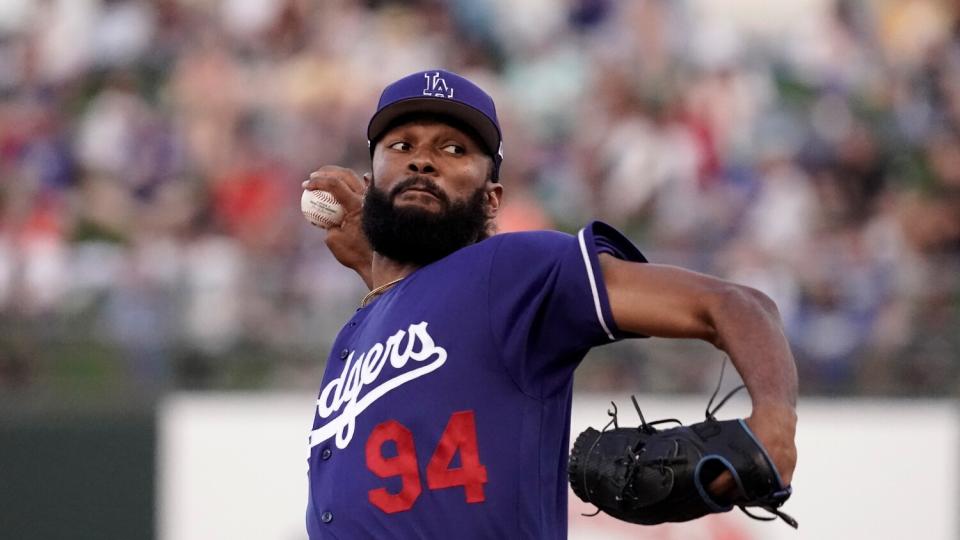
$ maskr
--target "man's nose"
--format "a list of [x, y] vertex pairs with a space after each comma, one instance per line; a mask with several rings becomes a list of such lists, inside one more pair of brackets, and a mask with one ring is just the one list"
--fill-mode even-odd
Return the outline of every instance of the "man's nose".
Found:
[[436, 169], [429, 157], [422, 154], [421, 155], [413, 156], [408, 163], [408, 169], [413, 172], [421, 174], [428, 174], [435, 173]]

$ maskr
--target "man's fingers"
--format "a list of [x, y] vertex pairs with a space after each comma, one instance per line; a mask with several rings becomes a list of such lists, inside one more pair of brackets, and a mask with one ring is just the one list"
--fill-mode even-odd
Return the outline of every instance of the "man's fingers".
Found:
[[738, 492], [738, 487], [732, 475], [729, 471], [725, 471], [711, 482], [708, 487], [709, 493], [718, 500], [724, 503], [734, 500]]
[[352, 191], [358, 194], [363, 194], [365, 190], [365, 186], [363, 181], [355, 174], [350, 174], [346, 176], [345, 180]]
[[320, 190], [329, 192], [344, 208], [348, 212], [356, 209], [360, 207], [362, 203], [361, 197], [348, 188], [345, 184], [338, 182], [311, 181], [305, 189], [310, 190]]
[[310, 179], [317, 179], [325, 177], [335, 178], [346, 183], [349, 188], [355, 193], [362, 194], [365, 190], [364, 182], [360, 178], [353, 170], [337, 166], [328, 165], [314, 171], [310, 175]]
[[324, 175], [315, 177], [311, 174], [311, 179], [303, 182], [302, 187], [306, 190], [322, 190], [331, 193], [344, 207], [347, 211], [357, 208], [361, 205], [362, 199], [361, 194], [355, 191], [350, 186], [343, 178]]

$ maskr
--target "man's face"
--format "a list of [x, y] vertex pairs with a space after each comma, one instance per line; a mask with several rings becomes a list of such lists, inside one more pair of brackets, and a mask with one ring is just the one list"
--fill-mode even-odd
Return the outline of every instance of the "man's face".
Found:
[[373, 155], [373, 176], [368, 187], [363, 210], [363, 227], [375, 251], [399, 262], [421, 265], [427, 264], [486, 237], [488, 224], [498, 210], [502, 186], [489, 181], [492, 161], [477, 141], [458, 128], [439, 121], [423, 119], [401, 124], [386, 132], [378, 142]]

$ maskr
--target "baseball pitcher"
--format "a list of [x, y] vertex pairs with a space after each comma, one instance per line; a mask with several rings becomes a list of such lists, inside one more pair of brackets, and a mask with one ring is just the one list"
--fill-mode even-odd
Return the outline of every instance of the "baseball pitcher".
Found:
[[[326, 166], [314, 173], [304, 188], [328, 191], [343, 205], [343, 221], [328, 230], [326, 241], [340, 262], [358, 272], [371, 289], [334, 340], [317, 397], [310, 444], [307, 527], [310, 539], [423, 538], [567, 538], [568, 473], [577, 491], [617, 518], [643, 523], [691, 519], [738, 505], [759, 506], [774, 511], [787, 496], [796, 461], [795, 445], [797, 374], [774, 303], [758, 291], [678, 268], [651, 264], [627, 238], [603, 222], [589, 223], [574, 236], [550, 231], [492, 234], [505, 187], [500, 182], [503, 142], [493, 100], [472, 82], [448, 71], [432, 70], [406, 76], [385, 88], [367, 130], [372, 160], [371, 173], [360, 176], [348, 169]], [[741, 421], [707, 421], [690, 429], [659, 431], [656, 444], [614, 431], [592, 434], [568, 471], [572, 382], [575, 369], [590, 348], [628, 337], [702, 338], [726, 352], [746, 384], [752, 403], [752, 415]], [[661, 484], [667, 470], [672, 483], [665, 493], [650, 493], [643, 483], [653, 477]], [[657, 432], [646, 423], [637, 433]], [[638, 519], [637, 508], [654, 517]]]

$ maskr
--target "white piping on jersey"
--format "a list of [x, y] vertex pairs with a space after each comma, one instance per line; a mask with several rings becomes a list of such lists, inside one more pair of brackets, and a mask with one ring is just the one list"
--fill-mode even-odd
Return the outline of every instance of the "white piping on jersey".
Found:
[[[427, 321], [409, 325], [408, 331], [401, 330], [389, 337], [384, 344], [376, 343], [365, 353], [361, 354], [354, 363], [354, 350], [349, 355], [340, 376], [330, 381], [320, 394], [316, 409], [319, 417], [326, 418], [343, 408], [339, 415], [321, 427], [312, 431], [309, 436], [310, 449], [336, 435], [336, 446], [341, 449], [346, 448], [352, 439], [356, 419], [363, 411], [388, 392], [404, 384], [438, 369], [443, 365], [447, 357], [447, 350], [435, 344], [427, 329]], [[388, 361], [394, 369], [402, 369], [410, 359], [416, 362], [432, 361], [414, 369], [387, 379], [358, 399], [361, 389], [375, 381]], [[406, 335], [407, 339], [405, 350], [401, 352], [401, 342]], [[420, 350], [414, 350], [414, 345], [419, 342]]]
[[581, 229], [578, 234], [578, 238], [581, 251], [584, 261], [597, 315], [600, 324], [611, 341], [616, 339], [607, 325], [602, 313], [602, 309], [598, 290], [591, 261], [586, 246], [584, 233], [584, 229]]

